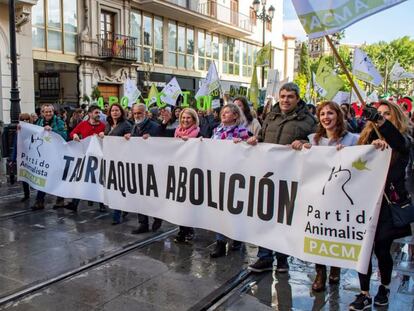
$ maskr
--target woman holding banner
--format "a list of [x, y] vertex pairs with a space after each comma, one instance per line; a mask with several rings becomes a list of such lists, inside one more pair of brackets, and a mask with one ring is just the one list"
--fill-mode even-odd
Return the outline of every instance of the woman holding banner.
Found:
[[[218, 127], [214, 129], [212, 139], [228, 140], [232, 140], [236, 143], [241, 141], [245, 141], [249, 138], [249, 134], [247, 129], [240, 124], [243, 122], [242, 116], [242, 112], [238, 106], [234, 104], [226, 104], [222, 109], [220, 114], [221, 118], [221, 123]], [[215, 248], [211, 254], [209, 255], [213, 258], [221, 257], [226, 255], [227, 238], [223, 234], [216, 233], [216, 243]], [[235, 251], [240, 250], [242, 244], [238, 241], [233, 241], [231, 249]]]
[[[381, 279], [381, 284], [374, 299], [374, 305], [379, 306], [384, 306], [388, 305], [388, 298], [390, 293], [389, 286], [391, 279], [393, 266], [393, 262], [390, 250], [394, 239], [412, 235], [410, 225], [402, 227], [395, 227], [392, 220], [392, 215], [389, 207], [388, 200], [401, 206], [410, 203], [411, 199], [405, 187], [405, 169], [407, 165], [409, 157], [409, 142], [408, 137], [409, 126], [408, 119], [404, 114], [398, 105], [382, 100], [377, 109], [370, 107], [365, 107], [363, 115], [369, 122], [361, 133], [358, 144], [372, 144], [378, 149], [384, 150], [386, 148], [391, 147], [392, 151], [391, 163], [389, 168], [384, 191], [384, 197], [381, 206], [373, 248], [378, 261]], [[372, 263], [370, 262], [367, 274], [359, 274], [361, 293], [357, 295], [355, 301], [350, 304], [350, 310], [363, 310], [370, 307], [372, 303], [372, 299], [369, 292], [370, 288], [370, 280], [372, 272]], [[379, 133], [383, 137], [378, 137], [372, 122], [376, 123]]]
[[[175, 129], [174, 138], [180, 138], [186, 140], [189, 138], [193, 138], [200, 137], [199, 119], [197, 113], [194, 109], [190, 108], [184, 108], [180, 113], [178, 118], [179, 122], [179, 126]], [[177, 235], [174, 240], [175, 242], [180, 243], [184, 243], [188, 242], [192, 240], [194, 236], [194, 229], [190, 227], [180, 226], [179, 231]]]
[[[338, 150], [346, 146], [352, 146], [357, 144], [359, 136], [347, 131], [347, 126], [342, 109], [338, 104], [332, 101], [324, 101], [317, 106], [316, 115], [319, 121], [317, 132], [308, 136], [310, 143], [304, 143], [298, 140], [294, 141], [292, 144], [292, 148], [301, 151], [302, 147], [309, 148], [313, 145], [322, 146], [335, 146]], [[319, 292], [325, 290], [327, 278], [327, 270], [325, 265], [315, 264], [316, 276], [312, 286], [312, 291]], [[329, 284], [338, 284], [340, 280], [340, 268], [336, 267], [330, 267]]]
[[[105, 136], [124, 136], [131, 132], [131, 124], [125, 117], [125, 112], [120, 104], [115, 103], [111, 105], [108, 112], [107, 123], [105, 127], [105, 131], [100, 133], [99, 132], [99, 137], [103, 138]], [[116, 225], [121, 223], [121, 217], [122, 215], [120, 210], [114, 210], [113, 215], [113, 220], [111, 224]]]

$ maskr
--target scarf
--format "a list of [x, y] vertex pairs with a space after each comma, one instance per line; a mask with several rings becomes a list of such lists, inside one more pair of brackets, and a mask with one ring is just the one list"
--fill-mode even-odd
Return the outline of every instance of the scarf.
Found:
[[180, 126], [176, 128], [175, 132], [174, 137], [182, 138], [183, 137], [193, 138], [197, 137], [200, 131], [200, 128], [194, 125], [190, 127], [186, 129], [185, 129]]

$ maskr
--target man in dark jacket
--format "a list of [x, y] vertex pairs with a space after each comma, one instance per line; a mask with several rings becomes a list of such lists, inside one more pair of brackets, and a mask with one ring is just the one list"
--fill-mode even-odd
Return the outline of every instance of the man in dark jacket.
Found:
[[[145, 139], [151, 136], [154, 137], [160, 136], [161, 132], [161, 126], [157, 122], [153, 121], [147, 117], [146, 112], [146, 105], [142, 104], [137, 104], [132, 107], [132, 111], [133, 119], [134, 123], [132, 127], [131, 134], [127, 134], [124, 138], [128, 139], [132, 136], [133, 137], [142, 137]], [[131, 232], [133, 234], [137, 234], [144, 233], [149, 231], [149, 217], [138, 213], [139, 227]], [[157, 231], [161, 226], [162, 220], [154, 217], [154, 221], [152, 225], [152, 231]]]
[[[309, 112], [304, 101], [300, 99], [300, 91], [298, 86], [293, 83], [286, 83], [281, 88], [279, 92], [279, 101], [266, 116], [262, 128], [257, 137], [253, 136], [248, 141], [248, 143], [254, 145], [260, 142], [288, 145], [297, 140], [308, 141], [308, 135], [316, 131], [317, 121]], [[256, 272], [268, 271], [273, 269], [274, 253], [270, 250], [259, 246], [257, 262], [249, 266], [249, 270]], [[277, 272], [283, 273], [289, 271], [289, 266], [287, 260], [287, 255], [276, 252], [277, 264]]]
[[[50, 104], [44, 104], [41, 108], [41, 117], [37, 120], [36, 125], [43, 127], [47, 131], [52, 131], [60, 135], [63, 139], [67, 140], [67, 134], [64, 121], [59, 117], [54, 114], [54, 106]], [[30, 208], [33, 210], [37, 210], [44, 209], [44, 200], [46, 193], [39, 190], [37, 193], [35, 204]], [[63, 207], [64, 203], [64, 198], [58, 197], [54, 206], [54, 208]]]

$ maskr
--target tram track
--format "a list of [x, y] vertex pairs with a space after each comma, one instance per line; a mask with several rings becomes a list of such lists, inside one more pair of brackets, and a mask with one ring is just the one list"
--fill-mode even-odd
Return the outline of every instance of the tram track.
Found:
[[24, 297], [34, 293], [40, 290], [55, 284], [69, 279], [79, 274], [92, 269], [98, 266], [105, 264], [122, 256], [130, 252], [147, 246], [155, 242], [165, 239], [178, 231], [177, 227], [159, 234], [152, 236], [147, 239], [129, 243], [108, 254], [98, 258], [80, 267], [70, 270], [48, 279], [18, 290], [13, 293], [0, 297], [0, 307], [4, 307], [5, 305], [14, 303]]

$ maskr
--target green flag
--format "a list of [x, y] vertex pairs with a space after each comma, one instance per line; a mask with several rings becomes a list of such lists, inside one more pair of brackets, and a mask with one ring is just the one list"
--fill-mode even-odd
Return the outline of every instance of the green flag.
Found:
[[250, 86], [249, 95], [249, 99], [250, 101], [253, 105], [256, 110], [258, 107], [259, 102], [258, 101], [259, 93], [259, 89], [257, 75], [257, 71], [256, 66], [254, 66], [253, 71], [253, 73]]
[[148, 96], [149, 101], [148, 106], [149, 106], [154, 103], [158, 103], [157, 102], [158, 91], [157, 88], [153, 82], [150, 89]]
[[269, 41], [269, 43], [259, 50], [256, 56], [255, 66], [269, 66], [270, 64], [271, 48], [271, 44]]
[[327, 99], [327, 100], [331, 100], [337, 93], [342, 87], [344, 83], [334, 72], [332, 68], [327, 63], [325, 59], [322, 59], [320, 63], [316, 74], [315, 81], [318, 86], [323, 89], [323, 92], [318, 93]]

